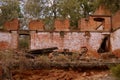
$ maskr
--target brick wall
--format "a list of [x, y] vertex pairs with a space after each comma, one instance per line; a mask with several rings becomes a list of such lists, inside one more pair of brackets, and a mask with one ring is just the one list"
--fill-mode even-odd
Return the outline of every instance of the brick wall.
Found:
[[70, 26], [69, 20], [67, 19], [64, 20], [60, 19], [56, 19], [54, 23], [55, 31], [68, 31]]
[[114, 14], [112, 18], [113, 29], [116, 29], [120, 27], [120, 10]]
[[[68, 19], [62, 20], [64, 19], [56, 19], [54, 23], [55, 31], [69, 31], [70, 24]], [[34, 30], [43, 31], [44, 29], [44, 22], [41, 20], [32, 20], [31, 22], [30, 20], [29, 26], [29, 30]]]
[[119, 58], [120, 56], [120, 29], [117, 30], [111, 34], [111, 42], [112, 48], [112, 52], [118, 56]]
[[57, 47], [61, 50], [62, 49], [69, 49], [71, 51], [79, 51], [81, 47], [85, 46], [89, 49], [91, 49], [95, 51], [97, 51], [100, 46], [101, 43], [104, 36], [100, 33], [96, 33], [92, 32], [89, 34], [91, 35], [88, 41], [88, 38], [84, 36], [86, 34], [83, 32], [64, 32], [64, 37], [60, 35], [60, 32], [51, 32], [53, 33], [47, 32], [39, 32], [37, 33], [33, 31], [32, 33], [31, 31], [31, 47], [29, 48], [34, 49], [48, 48], [51, 47]]
[[19, 20], [18, 19], [14, 19], [10, 21], [6, 21], [4, 24], [4, 29], [7, 30], [18, 30], [19, 28]]
[[0, 49], [2, 49], [9, 48], [11, 43], [11, 34], [3, 32], [0, 32]]
[[96, 12], [95, 10], [94, 15], [111, 15], [110, 11], [106, 8], [104, 7], [106, 6], [101, 5], [100, 8], [99, 6], [97, 10], [96, 8]]
[[[93, 16], [89, 16], [88, 19], [84, 18], [82, 18], [79, 22], [79, 27], [81, 31], [110, 31], [111, 29], [111, 18], [109, 17], [101, 17]], [[94, 21], [94, 18], [103, 18], [104, 20], [104, 22], [102, 23], [103, 22]], [[103, 30], [98, 30], [99, 26], [100, 25], [102, 24], [104, 25], [101, 25], [105, 27], [104, 28]]]
[[120, 49], [120, 29], [118, 29], [118, 30], [112, 33], [111, 36], [111, 41], [112, 47], [112, 51], [119, 49]]
[[16, 49], [17, 47], [17, 40], [18, 42], [17, 37], [18, 35], [15, 33], [1, 32], [0, 33], [0, 49], [3, 49], [1, 50], [6, 49]]
[[36, 30], [40, 31], [44, 30], [44, 24], [42, 20], [32, 20], [31, 22], [30, 20], [29, 26], [29, 30]]

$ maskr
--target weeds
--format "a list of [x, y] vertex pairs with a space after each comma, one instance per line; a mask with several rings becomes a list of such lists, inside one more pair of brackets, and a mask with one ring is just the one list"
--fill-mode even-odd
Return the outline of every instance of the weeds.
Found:
[[114, 76], [119, 80], [120, 80], [120, 63], [119, 65], [113, 67], [112, 66], [110, 70], [111, 70], [113, 76]]
[[11, 67], [11, 63], [14, 61], [13, 56], [13, 51], [11, 50], [6, 50], [4, 51], [0, 51], [0, 59], [3, 72], [2, 75], [2, 79], [4, 80], [8, 79], [12, 80], [12, 75], [10, 71]]

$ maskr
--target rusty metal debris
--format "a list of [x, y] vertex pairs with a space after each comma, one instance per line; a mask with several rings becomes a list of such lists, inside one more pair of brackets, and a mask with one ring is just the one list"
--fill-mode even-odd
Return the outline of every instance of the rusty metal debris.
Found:
[[53, 50], [59, 49], [56, 47], [52, 47], [50, 48], [46, 48], [33, 50], [28, 51], [28, 53], [32, 54], [33, 55], [45, 55], [50, 53], [54, 51]]

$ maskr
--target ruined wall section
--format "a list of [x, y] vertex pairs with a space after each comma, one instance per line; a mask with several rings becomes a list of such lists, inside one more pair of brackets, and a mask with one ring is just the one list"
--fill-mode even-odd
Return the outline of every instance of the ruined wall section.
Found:
[[[78, 31], [70, 31], [69, 27], [70, 27], [69, 23], [70, 24], [68, 19], [64, 20], [61, 20], [57, 19], [54, 24], [55, 30], [53, 31], [46, 31], [42, 30], [42, 31], [37, 30], [38, 25], [39, 27], [39, 29], [43, 29], [44, 26], [40, 24], [43, 24], [43, 22], [39, 21], [41, 22], [35, 22], [33, 23], [37, 25], [35, 26], [34, 27], [31, 21], [29, 25], [30, 33], [31, 41], [30, 45], [30, 49], [40, 49], [44, 48], [57, 47], [60, 49], [58, 50], [69, 49], [71, 51], [78, 51], [82, 48], [80, 47], [86, 47], [91, 50], [96, 51], [98, 50], [102, 42], [102, 40], [104, 36], [101, 32], [91, 32], [85, 33], [88, 31], [82, 31], [84, 32]], [[32, 28], [33, 27], [35, 28]]]
[[112, 22], [113, 30], [115, 30], [119, 28], [120, 28], [120, 10], [118, 11], [114, 14], [112, 18]]
[[89, 39], [84, 36], [86, 34], [83, 32], [64, 32], [64, 36], [62, 36], [61, 37], [60, 32], [51, 32], [53, 33], [49, 32], [41, 32], [35, 33], [37, 32], [31, 32], [31, 47], [29, 48], [34, 49], [39, 49], [53, 47], [57, 47], [60, 49], [58, 50], [69, 49], [71, 51], [78, 51], [82, 48], [80, 47], [87, 47], [89, 49], [93, 49], [91, 50], [97, 51], [99, 48], [101, 43], [104, 36], [100, 33], [94, 33], [94, 32], [92, 33], [91, 31], [90, 35], [91, 35]]
[[18, 35], [17, 31], [13, 31], [9, 34], [11, 34], [11, 39], [12, 37], [11, 42], [11, 49], [17, 49], [18, 47], [18, 41], [19, 33]]
[[112, 51], [114, 51], [118, 49], [120, 49], [120, 29], [116, 30], [115, 32], [111, 33], [111, 41], [112, 47]]
[[18, 42], [17, 38], [19, 36], [15, 33], [4, 32], [0, 32], [0, 50], [7, 49], [16, 49], [17, 47], [17, 40]]
[[[102, 17], [96, 16], [89, 16], [89, 18], [88, 19], [84, 18], [83, 18], [80, 20], [79, 21], [80, 24], [79, 25], [80, 30], [83, 31], [110, 31], [111, 29], [111, 17], [109, 16], [105, 17], [107, 16]], [[102, 22], [93, 20], [96, 18], [105, 20]], [[104, 27], [101, 29], [100, 28], [99, 30], [100, 26]]]
[[3, 32], [0, 32], [0, 49], [2, 49], [9, 48], [11, 43], [11, 34]]
[[1, 32], [0, 30], [0, 48], [1, 50], [8, 49], [17, 49], [18, 47], [18, 35], [19, 35], [17, 31], [19, 28], [19, 20], [18, 19], [14, 19], [10, 21], [6, 21], [4, 24], [4, 28]]
[[8, 31], [13, 30], [18, 30], [19, 28], [19, 20], [18, 19], [14, 19], [10, 21], [6, 21], [4, 24], [4, 29]]

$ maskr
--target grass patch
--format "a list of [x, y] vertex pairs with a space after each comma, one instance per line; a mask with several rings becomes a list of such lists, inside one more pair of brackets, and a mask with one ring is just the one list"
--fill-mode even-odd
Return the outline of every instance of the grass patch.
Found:
[[112, 67], [111, 67], [110, 71], [111, 71], [113, 76], [118, 80], [120, 80], [120, 63], [119, 65]]

